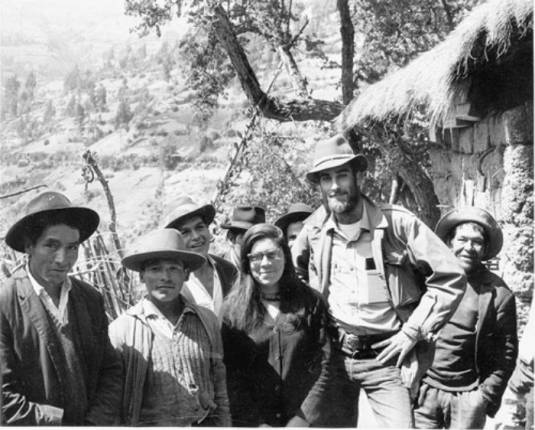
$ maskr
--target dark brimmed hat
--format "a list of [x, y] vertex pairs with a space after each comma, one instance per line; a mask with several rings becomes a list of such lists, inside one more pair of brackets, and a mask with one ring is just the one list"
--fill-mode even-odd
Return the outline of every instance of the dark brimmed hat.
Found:
[[39, 195], [33, 199], [27, 204], [25, 216], [14, 224], [8, 231], [5, 238], [7, 245], [19, 252], [25, 253], [25, 240], [30, 232], [33, 230], [37, 222], [41, 223], [44, 218], [52, 223], [59, 218], [64, 220], [68, 220], [69, 224], [74, 226], [78, 229], [80, 236], [80, 243], [89, 238], [97, 230], [100, 220], [99, 215], [93, 210], [88, 208], [73, 206], [68, 198], [60, 193], [52, 191], [48, 191]]
[[180, 196], [174, 203], [174, 208], [165, 218], [165, 228], [170, 228], [179, 229], [180, 224], [189, 218], [199, 215], [204, 219], [207, 225], [211, 224], [215, 217], [215, 208], [210, 204], [197, 204], [194, 200], [187, 196]]
[[313, 213], [313, 209], [309, 206], [303, 203], [295, 203], [289, 206], [288, 212], [277, 219], [274, 224], [278, 227], [284, 232], [290, 224], [298, 221], [302, 221], [309, 217]]
[[435, 233], [444, 241], [446, 241], [452, 229], [458, 225], [468, 222], [473, 222], [482, 226], [487, 234], [488, 242], [483, 260], [488, 260], [493, 258], [500, 252], [503, 245], [503, 233], [496, 221], [490, 213], [483, 209], [475, 207], [462, 207], [453, 210], [445, 214], [439, 221], [435, 229]]
[[193, 271], [201, 267], [206, 261], [205, 257], [195, 252], [185, 251], [184, 239], [180, 233], [174, 229], [158, 229], [152, 231], [139, 239], [136, 247], [130, 254], [122, 259], [121, 264], [128, 269], [135, 271], [141, 271], [143, 264], [147, 261], [161, 259], [174, 260], [181, 261], [185, 267]]
[[337, 135], [329, 139], [318, 142], [315, 149], [313, 168], [306, 174], [306, 179], [311, 182], [318, 183], [318, 172], [343, 165], [350, 162], [355, 167], [356, 171], [365, 171], [368, 166], [368, 159], [362, 154], [355, 154], [346, 139], [341, 135]]
[[262, 207], [254, 206], [238, 206], [234, 208], [232, 216], [230, 222], [228, 223], [221, 224], [221, 227], [225, 229], [236, 229], [247, 230], [254, 225], [261, 223], [265, 223], [265, 211]]

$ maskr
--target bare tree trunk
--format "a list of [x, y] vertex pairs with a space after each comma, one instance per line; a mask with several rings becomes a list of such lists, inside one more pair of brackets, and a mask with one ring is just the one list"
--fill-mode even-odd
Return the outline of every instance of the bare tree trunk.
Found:
[[344, 105], [348, 105], [353, 98], [354, 84], [353, 74], [354, 60], [354, 36], [355, 32], [350, 13], [348, 2], [348, 0], [337, 0], [337, 7], [339, 11], [341, 26], [340, 28], [342, 41], [342, 75], [341, 79], [342, 91], [342, 101]]
[[107, 181], [104, 176], [102, 172], [98, 166], [96, 161], [93, 157], [92, 153], [88, 150], [83, 154], [83, 158], [95, 173], [104, 190], [107, 200], [108, 205], [110, 212], [111, 221], [108, 226], [109, 229], [112, 234], [112, 238], [117, 251], [121, 259], [123, 256], [123, 251], [116, 229], [116, 211], [114, 202], [112, 194]]
[[213, 27], [222, 45], [235, 69], [245, 94], [251, 103], [258, 107], [265, 118], [278, 120], [282, 122], [291, 121], [323, 120], [330, 121], [336, 118], [342, 111], [343, 105], [337, 102], [309, 98], [302, 100], [286, 102], [270, 97], [262, 90], [248, 59], [233, 30], [232, 24], [220, 3], [213, 5]]
[[309, 96], [306, 81], [302, 75], [292, 54], [290, 50], [287, 46], [280, 46], [277, 50], [292, 80], [294, 90], [297, 96], [301, 98], [308, 98]]
[[[401, 136], [394, 132], [390, 132], [383, 129], [380, 130], [376, 129], [373, 133], [377, 133], [378, 137], [377, 141], [381, 142], [380, 149], [385, 156], [386, 165], [391, 171], [396, 172], [404, 183], [408, 186], [414, 197], [418, 206], [419, 211], [418, 215], [429, 227], [433, 229], [440, 218], [439, 200], [435, 192], [433, 182], [417, 160], [411, 155], [409, 151], [403, 149], [404, 144]], [[364, 134], [369, 134], [369, 130], [358, 130]]]
[[395, 204], [398, 200], [401, 187], [401, 186], [403, 182], [399, 176], [399, 175], [395, 174], [392, 183], [391, 191], [389, 200], [389, 204]]

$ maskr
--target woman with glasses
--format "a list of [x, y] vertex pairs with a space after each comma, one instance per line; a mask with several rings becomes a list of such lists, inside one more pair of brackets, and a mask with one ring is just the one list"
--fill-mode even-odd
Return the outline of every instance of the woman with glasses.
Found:
[[257, 224], [247, 231], [241, 253], [241, 262], [243, 270], [225, 301], [223, 307], [224, 323], [222, 328], [229, 395], [234, 426], [296, 426], [319, 425], [321, 393], [324, 392], [330, 366], [330, 340], [326, 333], [326, 308], [320, 296], [297, 278], [292, 263], [290, 250], [282, 232], [278, 227], [268, 224]]

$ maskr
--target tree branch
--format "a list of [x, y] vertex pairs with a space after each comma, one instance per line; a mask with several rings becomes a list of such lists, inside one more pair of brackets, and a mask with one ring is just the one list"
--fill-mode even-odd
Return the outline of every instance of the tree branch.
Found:
[[337, 102], [315, 99], [295, 100], [286, 102], [270, 97], [262, 90], [248, 59], [233, 30], [232, 25], [225, 11], [219, 3], [213, 6], [213, 25], [221, 43], [235, 69], [245, 94], [249, 101], [258, 107], [265, 118], [278, 120], [282, 122], [293, 121], [321, 120], [330, 121], [336, 118], [343, 109], [343, 105]]
[[0, 199], [3, 199], [19, 195], [42, 187], [47, 187], [47, 185], [43, 184], [26, 189], [11, 194], [0, 196]]

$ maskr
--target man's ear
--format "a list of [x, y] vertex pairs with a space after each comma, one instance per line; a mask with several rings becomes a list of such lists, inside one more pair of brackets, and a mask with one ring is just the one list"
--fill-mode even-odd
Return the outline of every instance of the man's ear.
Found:
[[141, 270], [139, 274], [140, 278], [140, 282], [145, 283], [144, 278], [144, 272], [145, 272], [143, 269], [142, 272]]
[[29, 254], [33, 246], [31, 242], [28, 238], [25, 238], [24, 241], [24, 249], [26, 254]]
[[190, 268], [188, 267], [184, 269], [185, 277], [184, 283], [185, 281], [186, 283], [189, 279], [190, 273]]

